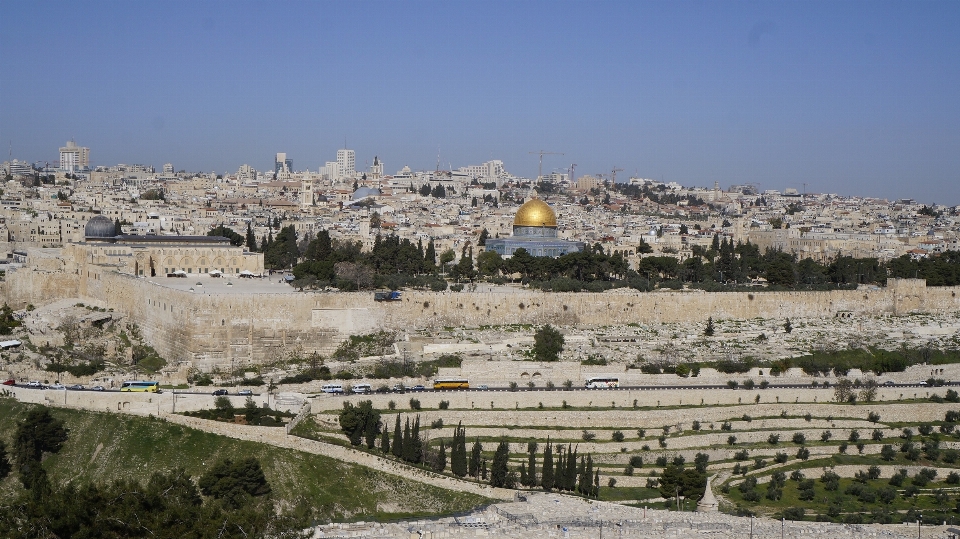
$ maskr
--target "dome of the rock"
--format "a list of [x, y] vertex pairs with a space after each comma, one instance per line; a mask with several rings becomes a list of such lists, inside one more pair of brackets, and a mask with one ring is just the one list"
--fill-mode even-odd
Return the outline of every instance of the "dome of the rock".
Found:
[[556, 215], [550, 206], [541, 200], [537, 199], [532, 199], [521, 206], [516, 213], [514, 221], [514, 227], [520, 226], [525, 227], [557, 227], [557, 220]]

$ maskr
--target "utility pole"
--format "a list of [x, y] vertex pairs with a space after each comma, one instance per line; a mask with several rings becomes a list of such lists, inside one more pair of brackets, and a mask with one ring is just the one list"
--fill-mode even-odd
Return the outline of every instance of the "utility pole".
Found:
[[543, 155], [565, 155], [562, 153], [540, 150], [538, 151], [532, 151], [527, 153], [532, 154], [538, 154], [539, 156], [538, 181], [542, 176], [542, 159]]

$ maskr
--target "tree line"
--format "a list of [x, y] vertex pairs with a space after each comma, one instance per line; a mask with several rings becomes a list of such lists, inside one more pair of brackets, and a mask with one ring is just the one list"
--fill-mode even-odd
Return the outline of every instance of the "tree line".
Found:
[[[554, 445], [548, 440], [544, 448], [540, 465], [537, 460], [538, 443], [532, 441], [527, 444], [527, 460], [512, 469], [509, 464], [510, 447], [506, 440], [500, 441], [488, 466], [479, 437], [475, 438], [468, 452], [466, 431], [461, 422], [455, 427], [452, 439], [432, 444], [422, 435], [419, 415], [401, 422], [400, 414], [396, 415], [392, 430], [381, 421], [381, 414], [368, 399], [355, 405], [345, 402], [339, 416], [340, 426], [354, 447], [363, 444], [369, 450], [375, 450], [410, 464], [423, 466], [440, 473], [448, 472], [457, 477], [489, 482], [494, 487], [515, 488], [519, 485], [529, 488], [574, 492], [589, 497], [597, 497], [599, 492], [599, 470], [595, 469], [591, 454], [581, 455], [573, 445]], [[442, 427], [442, 422], [433, 427]]]
[[[261, 246], [266, 267], [274, 270], [292, 268], [295, 280], [292, 284], [300, 288], [336, 287], [344, 291], [382, 287], [394, 289], [409, 287], [440, 291], [448, 288], [447, 279], [457, 282], [489, 281], [499, 283], [512, 279], [546, 291], [603, 291], [611, 288], [628, 287], [645, 291], [661, 288], [695, 287], [712, 291], [747, 286], [762, 280], [773, 288], [820, 290], [854, 288], [861, 284], [885, 285], [887, 278], [924, 278], [930, 286], [960, 286], [960, 251], [949, 251], [918, 259], [905, 255], [886, 262], [874, 257], [856, 257], [840, 253], [828, 260], [820, 261], [773, 249], [762, 252], [756, 244], [731, 240], [715, 235], [709, 247], [697, 245], [691, 248], [692, 256], [683, 261], [673, 256], [644, 256], [632, 270], [623, 250], [606, 249], [599, 243], [587, 247], [584, 251], [556, 257], [535, 257], [522, 248], [506, 259], [492, 251], [484, 251], [475, 256], [472, 243], [464, 244], [458, 261], [455, 251], [449, 249], [438, 253], [432, 238], [426, 245], [393, 235], [377, 235], [372, 250], [364, 253], [360, 242], [334, 240], [325, 229], [313, 236], [308, 233], [300, 240], [292, 225], [280, 229], [275, 238], [271, 229]], [[235, 246], [243, 243], [243, 237], [221, 225], [208, 234], [228, 237]], [[644, 243], [634, 249], [638, 255], [649, 253], [653, 248]], [[485, 243], [488, 236], [483, 230], [476, 241], [478, 246]], [[252, 232], [248, 228], [247, 243], [252, 242]]]

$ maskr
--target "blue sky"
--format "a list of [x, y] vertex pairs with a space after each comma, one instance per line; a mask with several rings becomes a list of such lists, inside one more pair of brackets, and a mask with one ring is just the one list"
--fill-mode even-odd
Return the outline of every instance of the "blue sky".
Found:
[[358, 169], [379, 155], [389, 174], [403, 167], [433, 170], [439, 150], [442, 169], [500, 159], [515, 175], [537, 174], [537, 149], [565, 153], [543, 157], [545, 172], [578, 163], [577, 175], [607, 173], [615, 166], [625, 169], [617, 178], [635, 175], [694, 185], [757, 183], [764, 189], [804, 188], [811, 191], [960, 204], [960, 2], [519, 2], [239, 2], [90, 2], [42, 2], [5, 0], [0, 9], [0, 144], [17, 159], [56, 161], [58, 148], [71, 138], [90, 149], [94, 164], [173, 162], [178, 170], [233, 172], [243, 163], [269, 170], [276, 152], [286, 151], [297, 169], [317, 169], [345, 144], [357, 152]]

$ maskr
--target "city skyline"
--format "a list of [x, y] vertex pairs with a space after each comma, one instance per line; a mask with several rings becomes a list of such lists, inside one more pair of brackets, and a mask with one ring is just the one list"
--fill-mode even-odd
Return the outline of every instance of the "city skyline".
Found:
[[19, 160], [56, 162], [58, 148], [68, 139], [90, 149], [91, 164], [143, 163], [195, 171], [234, 171], [243, 164], [271, 171], [276, 153], [285, 152], [297, 170], [317, 170], [345, 147], [356, 151], [356, 169], [367, 170], [376, 154], [389, 174], [405, 166], [425, 170], [448, 169], [500, 159], [511, 174], [536, 177], [539, 149], [565, 154], [544, 156], [544, 173], [578, 164], [577, 175], [608, 173], [615, 165], [631, 175], [700, 186], [758, 183], [764, 189], [804, 188], [810, 191], [960, 205], [960, 90], [960, 38], [955, 31], [960, 9], [955, 3], [627, 3], [617, 2], [429, 3], [137, 3], [35, 3], [5, 2], [0, 13], [13, 24], [0, 37], [0, 140]]

